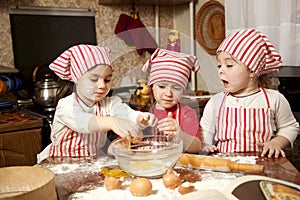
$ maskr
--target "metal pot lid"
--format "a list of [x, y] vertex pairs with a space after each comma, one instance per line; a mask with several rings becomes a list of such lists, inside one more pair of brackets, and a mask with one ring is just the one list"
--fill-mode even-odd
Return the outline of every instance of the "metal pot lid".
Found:
[[36, 85], [37, 86], [41, 88], [57, 88], [59, 85], [58, 84], [54, 79], [50, 78], [52, 76], [49, 74], [45, 74], [44, 76], [45, 78], [37, 82]]

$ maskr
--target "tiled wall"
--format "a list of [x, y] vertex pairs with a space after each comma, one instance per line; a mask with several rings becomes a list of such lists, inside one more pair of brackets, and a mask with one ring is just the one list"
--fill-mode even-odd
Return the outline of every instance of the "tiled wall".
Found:
[[[97, 41], [99, 45], [110, 38], [114, 35], [114, 30], [120, 15], [124, 13], [129, 15], [132, 5], [125, 5], [121, 6], [113, 5], [114, 6], [106, 5], [99, 5], [97, 0], [1, 0], [0, 3], [0, 56], [0, 66], [14, 67], [14, 63], [12, 42], [9, 17], [9, 7], [18, 5], [21, 6], [31, 6], [54, 7], [84, 8], [89, 8], [95, 10], [95, 17]], [[131, 69], [137, 67], [142, 66], [150, 55], [146, 52], [142, 55], [138, 55], [134, 49], [128, 53], [122, 54], [114, 61], [115, 71], [115, 75], [113, 81], [113, 86], [117, 83], [121, 76]], [[139, 11], [140, 18], [146, 27], [155, 27], [155, 11], [153, 6], [137, 6], [137, 10]], [[160, 28], [173, 29], [173, 6], [168, 7], [160, 7], [159, 17]], [[166, 47], [167, 35], [160, 35], [160, 41], [161, 47]]]

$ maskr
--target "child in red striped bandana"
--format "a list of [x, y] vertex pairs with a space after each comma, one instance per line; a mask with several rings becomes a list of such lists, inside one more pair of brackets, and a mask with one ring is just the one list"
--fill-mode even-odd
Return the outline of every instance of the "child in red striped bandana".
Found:
[[152, 113], [134, 111], [117, 96], [107, 97], [108, 92], [110, 91], [113, 72], [112, 63], [110, 59], [110, 49], [106, 47], [102, 47], [82, 44], [70, 48], [64, 52], [48, 66], [62, 79], [74, 82], [74, 92], [70, 95], [59, 100], [56, 108], [51, 135], [51, 144], [45, 148], [43, 152], [38, 155], [38, 162], [48, 157], [85, 157], [96, 156], [100, 152], [106, 141], [107, 135], [107, 131], [111, 130], [123, 138], [139, 138], [143, 137], [142, 129], [148, 126], [155, 125], [156, 119]]
[[202, 145], [200, 138], [199, 121], [195, 110], [188, 106], [181, 103], [181, 99], [187, 87], [189, 78], [191, 71], [198, 72], [200, 68], [197, 57], [183, 53], [181, 53], [164, 49], [158, 48], [143, 66], [143, 72], [149, 72], [149, 85], [151, 86], [154, 100], [151, 111], [158, 118], [157, 133], [174, 137], [178, 137], [183, 140], [183, 147], [185, 152], [192, 153], [199, 153]]
[[[253, 29], [245, 29], [231, 34], [225, 38], [217, 50], [218, 71], [219, 77], [224, 87], [225, 92], [221, 92], [213, 96], [206, 105], [200, 124], [204, 141], [203, 151], [236, 152], [261, 152], [261, 156], [273, 157], [285, 156], [284, 149], [289, 146], [292, 147], [299, 130], [299, 125], [293, 115], [288, 102], [284, 96], [275, 90], [267, 89], [260, 85], [260, 81], [264, 74], [278, 70], [281, 64], [281, 57], [277, 51], [267, 38], [267, 37], [260, 32]], [[215, 140], [218, 146], [213, 146]]]

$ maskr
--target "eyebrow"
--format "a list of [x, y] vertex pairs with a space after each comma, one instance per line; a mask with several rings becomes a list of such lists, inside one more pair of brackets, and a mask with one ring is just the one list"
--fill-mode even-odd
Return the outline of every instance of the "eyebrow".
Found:
[[[93, 76], [102, 77], [101, 74], [95, 73], [91, 73], [88, 75]], [[113, 73], [109, 73], [111, 74], [106, 75], [106, 77], [111, 76], [113, 76]]]

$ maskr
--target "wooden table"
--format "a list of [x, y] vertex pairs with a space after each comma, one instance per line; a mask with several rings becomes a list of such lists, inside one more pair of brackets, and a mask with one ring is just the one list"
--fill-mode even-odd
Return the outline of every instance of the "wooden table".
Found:
[[[300, 174], [298, 170], [294, 167], [290, 161], [286, 158], [281, 157], [276, 159], [277, 158], [273, 158], [259, 157], [259, 155], [257, 159], [255, 164], [264, 165], [264, 173], [260, 174], [261, 175], [286, 181], [298, 184], [299, 186], [300, 182]], [[232, 156], [256, 156], [259, 154], [255, 153], [230, 153], [227, 155]]]
[[[117, 166], [116, 161], [112, 158], [102, 154], [102, 157], [96, 158], [49, 158], [45, 160], [37, 166], [40, 166], [48, 168], [52, 170], [56, 173], [55, 179], [58, 199], [74, 199], [71, 198], [73, 194], [85, 192], [99, 188], [103, 189], [101, 196], [105, 190], [103, 184], [104, 180], [104, 176], [100, 174], [101, 166], [105, 165], [108, 166]], [[300, 184], [300, 174], [298, 170], [285, 158], [272, 159], [264, 158], [257, 158], [256, 164], [264, 165], [264, 173], [258, 174], [265, 176], [282, 180], [298, 184]], [[226, 154], [225, 156], [245, 156], [252, 157], [257, 155], [253, 153], [236, 153], [234, 154]], [[234, 172], [234, 176], [241, 177], [250, 173]]]

